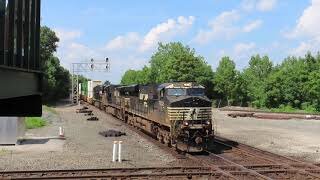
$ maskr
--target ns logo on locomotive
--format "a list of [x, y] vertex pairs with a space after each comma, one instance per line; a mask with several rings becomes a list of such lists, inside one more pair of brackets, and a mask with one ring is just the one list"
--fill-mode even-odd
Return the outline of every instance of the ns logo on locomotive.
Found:
[[[175, 82], [171, 83], [146, 85], [133, 85], [127, 86], [113, 85], [103, 86], [99, 85], [93, 88], [93, 97], [86, 97], [86, 93], [82, 93], [81, 98], [133, 126], [137, 127], [146, 133], [156, 138], [161, 142], [170, 146], [174, 146], [178, 150], [186, 152], [200, 152], [206, 149], [209, 141], [214, 137], [214, 133], [212, 129], [212, 114], [211, 101], [205, 96], [204, 92], [205, 88], [197, 83], [191, 82]], [[84, 88], [86, 85], [82, 85]]]

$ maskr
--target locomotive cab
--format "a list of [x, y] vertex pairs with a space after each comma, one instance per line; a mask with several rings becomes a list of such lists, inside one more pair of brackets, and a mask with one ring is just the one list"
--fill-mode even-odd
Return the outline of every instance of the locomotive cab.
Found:
[[159, 101], [160, 105], [162, 104], [167, 111], [167, 115], [166, 119], [171, 125], [171, 137], [173, 138], [172, 143], [180, 150], [188, 152], [200, 152], [204, 150], [209, 140], [213, 137], [212, 126], [212, 117], [211, 102], [205, 95], [205, 88], [202, 86], [192, 82], [185, 83], [181, 82], [179, 83], [167, 83], [160, 86], [159, 93], [160, 98]]

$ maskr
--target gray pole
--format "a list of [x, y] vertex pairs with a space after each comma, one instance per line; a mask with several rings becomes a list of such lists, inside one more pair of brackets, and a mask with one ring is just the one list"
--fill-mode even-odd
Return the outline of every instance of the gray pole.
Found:
[[78, 80], [79, 75], [77, 74], [76, 86], [77, 90], [76, 89], [77, 95], [76, 93], [77, 97], [77, 104], [79, 104], [80, 106], [79, 99], [79, 80], [78, 82], [79, 78]]
[[71, 78], [72, 83], [71, 96], [71, 101], [73, 104], [74, 95], [73, 90], [74, 92], [74, 69], [73, 64], [71, 65], [72, 71], [72, 80]]

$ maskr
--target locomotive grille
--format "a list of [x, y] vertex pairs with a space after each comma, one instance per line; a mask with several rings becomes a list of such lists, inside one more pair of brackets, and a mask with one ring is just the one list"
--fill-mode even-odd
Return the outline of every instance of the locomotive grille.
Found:
[[212, 113], [212, 108], [210, 107], [169, 107], [167, 108], [168, 112], [168, 116], [169, 120], [206, 120], [211, 119]]

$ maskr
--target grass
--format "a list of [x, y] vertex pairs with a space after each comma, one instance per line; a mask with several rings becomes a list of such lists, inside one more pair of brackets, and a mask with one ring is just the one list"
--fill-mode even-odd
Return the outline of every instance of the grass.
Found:
[[303, 109], [300, 109], [294, 108], [291, 106], [285, 105], [287, 106], [283, 105], [281, 105], [277, 108], [273, 108], [269, 109], [265, 108], [261, 108], [261, 110], [272, 112], [281, 113], [319, 113], [316, 109], [310, 106], [303, 107]]
[[34, 129], [42, 127], [46, 125], [47, 124], [46, 120], [42, 119], [44, 118], [38, 117], [26, 117], [25, 120], [26, 128], [29, 129]]
[[58, 114], [56, 110], [48, 106], [44, 105], [43, 106], [43, 110], [46, 111], [50, 112], [54, 114]]
[[9, 151], [5, 149], [0, 149], [0, 155], [1, 155], [5, 154]]

